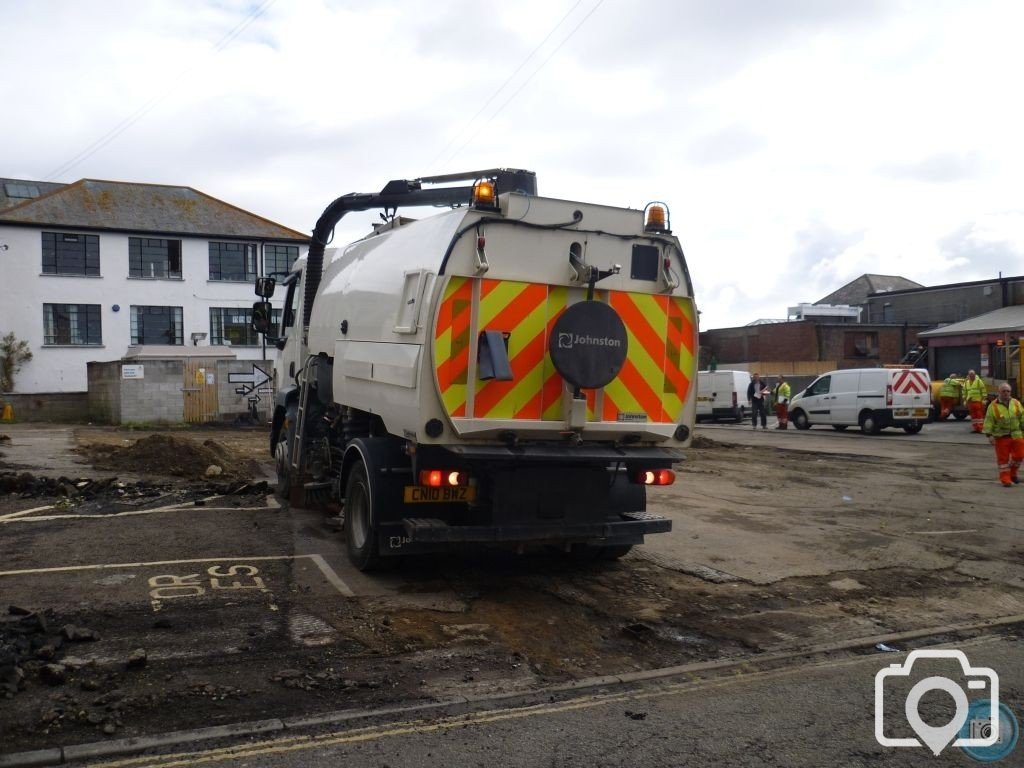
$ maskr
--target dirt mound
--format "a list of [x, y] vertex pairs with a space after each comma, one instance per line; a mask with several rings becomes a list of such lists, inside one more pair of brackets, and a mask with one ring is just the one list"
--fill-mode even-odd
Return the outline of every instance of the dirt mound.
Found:
[[92, 465], [99, 469], [127, 473], [164, 475], [192, 479], [209, 477], [206, 472], [212, 466], [220, 467], [221, 472], [212, 476], [221, 479], [245, 479], [260, 476], [259, 464], [235, 452], [216, 440], [208, 439], [203, 442], [171, 435], [156, 434], [137, 440], [133, 445], [121, 446], [90, 444], [78, 450], [85, 454]]

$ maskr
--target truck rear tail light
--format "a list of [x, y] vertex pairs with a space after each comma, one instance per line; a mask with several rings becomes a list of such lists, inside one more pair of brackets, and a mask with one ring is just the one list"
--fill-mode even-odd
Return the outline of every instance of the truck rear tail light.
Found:
[[663, 486], [673, 484], [676, 476], [674, 470], [664, 469], [659, 469], [655, 470], [642, 470], [637, 472], [634, 476], [634, 482], [645, 485], [654, 485]]
[[736, 392], [733, 392], [731, 398], [732, 396], [732, 407], [735, 408], [738, 406], [738, 396]]
[[419, 474], [419, 479], [420, 485], [432, 487], [448, 487], [463, 486], [468, 484], [468, 477], [465, 473], [455, 470], [435, 470], [421, 470]]
[[886, 388], [886, 406], [893, 406], [893, 392], [892, 385], [888, 384]]

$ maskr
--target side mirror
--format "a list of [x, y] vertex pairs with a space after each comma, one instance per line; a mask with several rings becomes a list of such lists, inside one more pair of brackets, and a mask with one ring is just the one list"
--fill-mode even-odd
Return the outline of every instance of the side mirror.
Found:
[[268, 334], [271, 329], [272, 306], [270, 302], [260, 301], [253, 304], [251, 319], [251, 324], [254, 330], [262, 334]]
[[261, 277], [256, 279], [255, 291], [256, 295], [264, 299], [272, 297], [274, 293], [276, 284], [274, 278], [268, 277]]

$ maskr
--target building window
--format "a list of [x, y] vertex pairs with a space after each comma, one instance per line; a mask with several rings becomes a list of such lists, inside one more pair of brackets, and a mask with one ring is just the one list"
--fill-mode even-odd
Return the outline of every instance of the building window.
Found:
[[44, 331], [44, 345], [98, 345], [102, 344], [100, 305], [86, 304], [55, 304], [45, 303], [43, 307]]
[[129, 237], [129, 256], [130, 276], [140, 278], [165, 278], [178, 279], [182, 278], [181, 269], [181, 240], [156, 239]]
[[[252, 310], [248, 308], [238, 308], [214, 307], [210, 310], [210, 344], [215, 345], [248, 346], [259, 346], [262, 342], [261, 336], [252, 328], [251, 321]], [[273, 309], [271, 315], [272, 327], [278, 327], [281, 315], [281, 309]]]
[[211, 280], [238, 281], [253, 281], [257, 275], [256, 245], [252, 243], [224, 242], [209, 242], [209, 274]]
[[862, 358], [877, 359], [879, 356], [879, 351], [878, 336], [877, 332], [846, 332], [844, 342], [844, 356], [847, 358]]
[[131, 308], [131, 344], [136, 345], [165, 344], [174, 345], [183, 345], [182, 307], [156, 306], [132, 306]]
[[42, 232], [42, 274], [100, 276], [99, 238], [95, 235], [84, 235], [68, 233]]
[[294, 263], [298, 257], [299, 248], [295, 246], [273, 245], [266, 245], [264, 249], [264, 276], [280, 278], [289, 274]]
[[40, 197], [40, 192], [37, 185], [17, 182], [4, 182], [4, 188], [6, 196], [13, 199], [33, 199]]

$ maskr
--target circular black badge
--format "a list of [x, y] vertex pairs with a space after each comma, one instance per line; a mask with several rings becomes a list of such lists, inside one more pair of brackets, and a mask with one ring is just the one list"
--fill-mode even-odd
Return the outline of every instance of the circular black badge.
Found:
[[618, 314], [608, 305], [595, 301], [583, 301], [569, 307], [555, 322], [549, 341], [549, 350], [554, 366], [561, 376], [572, 385], [584, 388], [600, 388], [611, 382], [619, 373], [627, 357], [628, 340], [626, 328]]

